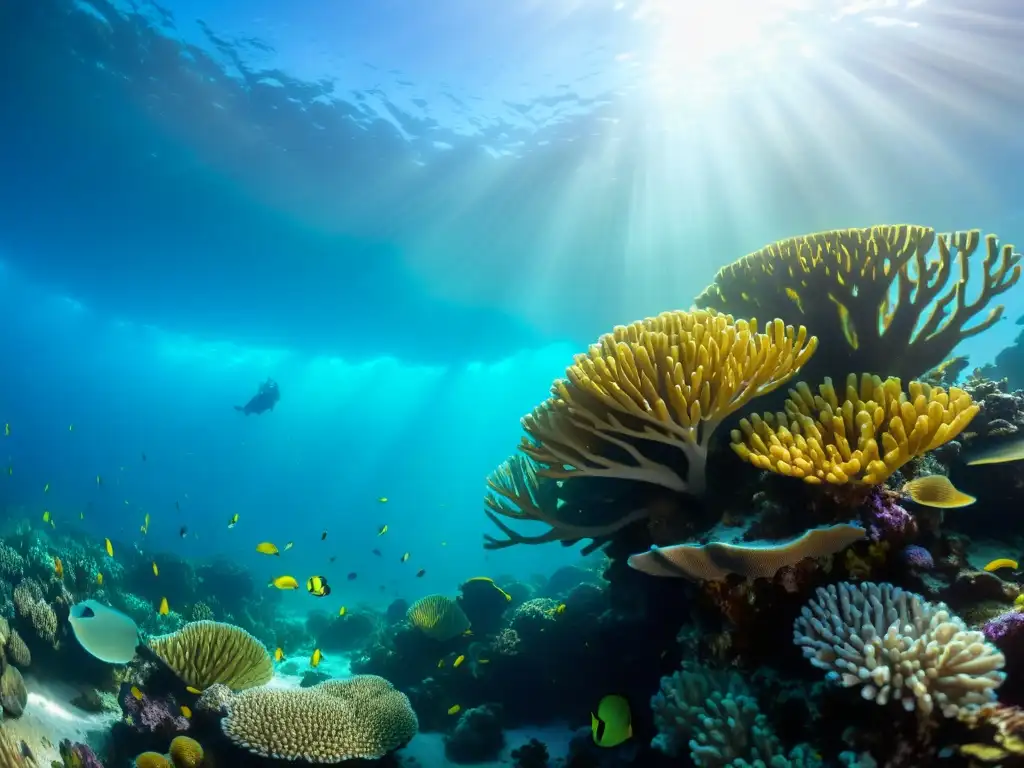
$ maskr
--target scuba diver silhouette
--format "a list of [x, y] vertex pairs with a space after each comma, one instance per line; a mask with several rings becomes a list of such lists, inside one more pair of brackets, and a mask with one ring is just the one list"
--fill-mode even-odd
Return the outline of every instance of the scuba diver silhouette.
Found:
[[259, 391], [243, 406], [234, 406], [235, 410], [242, 412], [246, 415], [255, 414], [259, 415], [269, 410], [272, 410], [280, 398], [280, 394], [278, 384], [269, 378], [259, 386]]

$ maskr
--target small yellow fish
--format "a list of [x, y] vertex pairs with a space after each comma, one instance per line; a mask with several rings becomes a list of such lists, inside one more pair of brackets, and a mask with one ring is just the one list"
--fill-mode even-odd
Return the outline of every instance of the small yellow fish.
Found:
[[261, 542], [256, 547], [256, 551], [263, 554], [278, 556], [280, 553], [276, 545], [270, 542]]
[[1012, 570], [1018, 570], [1019, 568], [1018, 562], [1012, 559], [1006, 558], [999, 558], [993, 560], [984, 566], [983, 570], [987, 572], [991, 572], [1005, 568], [1008, 568]]
[[554, 610], [557, 615], [565, 614], [566, 609], [566, 605], [564, 603], [560, 603]]
[[147, 512], [144, 517], [144, 527], [148, 532], [148, 528], [150, 523], [150, 514]]
[[166, 616], [169, 612], [169, 607], [168, 602], [166, 597], [162, 597], [160, 602], [158, 611], [160, 615]]
[[11, 435], [11, 427], [9, 423], [5, 423], [5, 437], [10, 437]]
[[159, 570], [157, 565], [155, 561], [153, 561], [152, 564], [152, 570], [154, 574], [154, 576], [159, 576]]
[[96, 477], [96, 482], [97, 486], [98, 486], [102, 485], [103, 481], [101, 475], [97, 474]]
[[48, 510], [44, 510], [44, 512], [42, 516], [42, 520], [46, 523], [50, 522], [51, 516], [50, 512]]
[[440, 659], [437, 665], [438, 670], [439, 669], [444, 668], [445, 664], [445, 660], [443, 658], [441, 659]]
[[103, 576], [102, 572], [98, 572], [97, 575], [97, 584], [100, 586], [104, 585], [103, 584]]
[[285, 655], [281, 647], [277, 647], [274, 653], [274, 661], [280, 662], [285, 659]]
[[284, 575], [274, 578], [269, 582], [268, 586], [272, 586], [278, 589], [287, 590], [298, 589], [299, 585], [295, 578], [289, 575]]
[[48, 492], [50, 488], [50, 484], [48, 483], [47, 482], [44, 486], [43, 492], [46, 493]]
[[194, 695], [201, 695], [202, 691], [199, 689], [192, 686], [186, 686], [186, 691]]
[[138, 687], [133, 685], [130, 689], [131, 695], [137, 700], [142, 700], [143, 696], [142, 692]]
[[310, 666], [314, 668], [318, 666], [320, 662], [323, 657], [323, 655], [320, 649], [316, 648], [313, 653], [310, 660]]
[[489, 664], [491, 660], [483, 658], [477, 659], [477, 663], [482, 665]]
[[105, 538], [105, 549], [108, 556], [112, 557], [114, 556], [114, 552], [112, 544], [109, 538]]
[[385, 524], [379, 528], [377, 536], [385, 535], [388, 531], [388, 526], [389, 525]]
[[346, 607], [345, 606], [341, 606], [338, 613], [339, 617], [342, 617], [346, 615], [347, 611]]
[[386, 503], [388, 502], [388, 498], [386, 497], [382, 497], [378, 498], [378, 500], [379, 503]]
[[54, 567], [55, 573], [58, 579], [63, 579], [64, 573], [63, 565], [61, 560], [59, 556], [54, 556]]
[[402, 555], [401, 560], [402, 564], [403, 563], [408, 561], [410, 557], [410, 552], [406, 552]]
[[291, 549], [294, 545], [293, 541], [288, 541], [284, 548], [284, 551], [287, 551]]
[[190, 719], [192, 715], [192, 712], [189, 707], [181, 704], [180, 709], [181, 714], [187, 719]]
[[962, 508], [975, 503], [976, 498], [960, 491], [952, 483], [946, 475], [925, 475], [917, 478], [905, 484], [901, 489], [901, 494], [915, 502], [924, 506], [945, 509]]
[[447, 715], [454, 715], [461, 711], [461, 706], [456, 704], [451, 707], [447, 710]]
[[239, 514], [235, 513], [229, 520], [228, 527], [230, 529], [234, 527], [238, 522], [239, 518]]
[[1019, 608], [1024, 607], [1024, 594], [1020, 594], [1022, 595], [1018, 595], [1014, 602], [1015, 607]]
[[453, 668], [457, 668], [463, 663], [465, 659], [465, 655], [459, 655], [455, 660], [453, 664]]

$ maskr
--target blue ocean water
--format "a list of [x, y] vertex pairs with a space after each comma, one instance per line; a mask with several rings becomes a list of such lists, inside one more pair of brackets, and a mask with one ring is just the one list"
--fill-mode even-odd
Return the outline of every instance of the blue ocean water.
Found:
[[[0, 17], [0, 420], [11, 432], [0, 440], [0, 505], [5, 521], [53, 519], [52, 530], [152, 555], [228, 560], [249, 569], [259, 586], [284, 572], [327, 577], [333, 594], [315, 601], [302, 589], [283, 595], [283, 610], [298, 613], [359, 605], [384, 610], [392, 601], [453, 592], [468, 577], [506, 575], [523, 581], [581, 561], [577, 546], [483, 548], [485, 479], [519, 444], [521, 416], [541, 402], [574, 354], [616, 325], [690, 304], [719, 268], [777, 238], [832, 228], [912, 221], [949, 231], [978, 227], [1024, 243], [1020, 169], [1024, 14], [1008, 0], [847, 0], [692, 3], [640, 0], [294, 2], [177, 0], [3, 0]], [[965, 349], [973, 366], [988, 362], [1017, 336], [1024, 302], [1019, 289], [1006, 295], [1004, 319]], [[283, 393], [273, 412], [246, 417], [235, 411], [271, 376]], [[291, 563], [255, 552], [260, 541], [295, 542]]]

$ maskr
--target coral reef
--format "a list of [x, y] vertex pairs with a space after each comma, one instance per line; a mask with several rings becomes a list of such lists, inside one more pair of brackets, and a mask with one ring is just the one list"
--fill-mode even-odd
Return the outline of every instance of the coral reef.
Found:
[[445, 756], [451, 761], [458, 764], [483, 762], [497, 759], [505, 744], [505, 738], [501, 722], [500, 708], [492, 705], [479, 706], [463, 711], [452, 733], [445, 737]]
[[265, 684], [273, 677], [273, 664], [266, 649], [257, 639], [241, 628], [228, 624], [210, 621], [190, 622], [174, 633], [148, 639], [148, 646], [188, 685], [201, 690], [215, 684], [223, 684], [235, 691]]

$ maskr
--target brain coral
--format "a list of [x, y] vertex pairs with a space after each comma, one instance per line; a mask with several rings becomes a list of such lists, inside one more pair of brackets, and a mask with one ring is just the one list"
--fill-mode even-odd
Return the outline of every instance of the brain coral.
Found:
[[204, 758], [204, 751], [200, 743], [194, 739], [187, 736], [179, 735], [172, 739], [169, 750], [169, 757], [175, 768], [200, 768]]
[[149, 646], [186, 684], [203, 690], [216, 683], [221, 683], [236, 691], [265, 684], [273, 677], [273, 664], [265, 648], [257, 639], [241, 628], [228, 624], [210, 621], [188, 623], [177, 632], [149, 639]]
[[173, 768], [167, 757], [159, 753], [150, 751], [139, 754], [135, 759], [134, 764], [136, 768]]
[[356, 758], [378, 758], [406, 744], [418, 731], [418, 720], [406, 696], [397, 690], [385, 679], [370, 674], [343, 680], [329, 680], [309, 688], [285, 689], [261, 687], [241, 692], [234, 697], [229, 713], [221, 722], [223, 731], [232, 742], [260, 756], [314, 763], [333, 763]]

